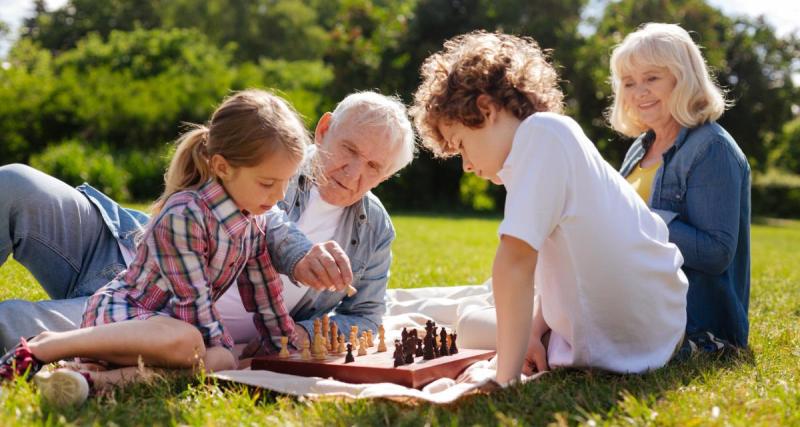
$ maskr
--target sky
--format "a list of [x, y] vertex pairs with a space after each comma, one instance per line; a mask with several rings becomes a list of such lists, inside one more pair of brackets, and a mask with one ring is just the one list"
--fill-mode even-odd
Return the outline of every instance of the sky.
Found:
[[[793, 31], [800, 31], [800, 1], [796, 0], [706, 0], [711, 4], [720, 9], [728, 15], [744, 15], [753, 17], [761, 15], [765, 16], [767, 21], [775, 27], [779, 36], [785, 35]], [[11, 26], [13, 35], [25, 16], [32, 15], [34, 0], [0, 0], [0, 19]], [[49, 9], [57, 8], [65, 4], [67, 0], [46, 0]], [[10, 40], [0, 40], [0, 56], [4, 56], [10, 44]], [[603, 4], [604, 0], [591, 0], [591, 4]]]

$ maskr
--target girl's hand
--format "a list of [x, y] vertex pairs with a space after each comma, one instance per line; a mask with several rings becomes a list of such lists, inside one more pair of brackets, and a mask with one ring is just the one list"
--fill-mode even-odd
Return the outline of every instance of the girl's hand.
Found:
[[294, 275], [295, 280], [317, 290], [343, 291], [351, 285], [353, 277], [349, 259], [344, 251], [335, 240], [322, 243], [315, 244], [311, 249], [295, 266]]

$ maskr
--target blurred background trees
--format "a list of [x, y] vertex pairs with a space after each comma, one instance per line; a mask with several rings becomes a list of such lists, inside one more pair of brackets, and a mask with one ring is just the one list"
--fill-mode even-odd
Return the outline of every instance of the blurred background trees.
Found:
[[[558, 65], [569, 110], [612, 165], [618, 166], [630, 142], [607, 127], [604, 114], [610, 103], [608, 62], [611, 49], [640, 24], [651, 21], [680, 23], [703, 48], [706, 58], [734, 105], [719, 121], [734, 135], [757, 174], [755, 198], [771, 187], [796, 197], [800, 189], [792, 174], [800, 174], [800, 88], [800, 40], [797, 33], [782, 37], [764, 20], [727, 16], [701, 0], [624, 0], [591, 4], [586, 0], [134, 0], [70, 0], [57, 10], [48, 10], [43, 0], [36, 0], [34, 14], [25, 20], [0, 69], [0, 164], [25, 161], [75, 184], [87, 180], [120, 199], [149, 200], [160, 194], [163, 169], [172, 142], [186, 124], [204, 121], [229, 91], [250, 87], [271, 88], [288, 98], [304, 116], [311, 129], [320, 115], [351, 91], [371, 89], [398, 95], [408, 103], [418, 82], [418, 70], [422, 61], [449, 37], [475, 29], [500, 30], [534, 37]], [[437, 161], [422, 151], [413, 164], [375, 190], [391, 210], [463, 210], [494, 211], [502, 208], [503, 190], [462, 174], [460, 160]], [[771, 201], [787, 199], [770, 195], [757, 211], [770, 212]], [[10, 38], [8, 26], [0, 23], [0, 37]], [[591, 17], [585, 17], [586, 7], [601, 8]], [[786, 215], [800, 216], [799, 206]]]

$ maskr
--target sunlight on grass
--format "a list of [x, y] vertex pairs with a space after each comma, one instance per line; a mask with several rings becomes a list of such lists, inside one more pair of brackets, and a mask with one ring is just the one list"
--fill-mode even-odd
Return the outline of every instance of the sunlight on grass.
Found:
[[[382, 400], [343, 401], [339, 399], [307, 400], [194, 379], [164, 379], [148, 385], [136, 385], [90, 401], [82, 407], [58, 412], [41, 404], [34, 389], [26, 384], [13, 384], [0, 390], [0, 426], [84, 424], [151, 425], [430, 425], [481, 424], [488, 425], [593, 423], [599, 425], [800, 425], [800, 258], [800, 221], [762, 221], [752, 227], [751, 351], [725, 359], [701, 358], [673, 364], [650, 374], [623, 376], [594, 371], [556, 371], [535, 382], [486, 395], [470, 396], [455, 405], [440, 407], [424, 404], [410, 406]], [[391, 288], [480, 283], [489, 276], [497, 238], [498, 219], [397, 215], [393, 216], [398, 238], [393, 247]], [[0, 267], [0, 298], [45, 298], [34, 279], [18, 264], [11, 261]]]

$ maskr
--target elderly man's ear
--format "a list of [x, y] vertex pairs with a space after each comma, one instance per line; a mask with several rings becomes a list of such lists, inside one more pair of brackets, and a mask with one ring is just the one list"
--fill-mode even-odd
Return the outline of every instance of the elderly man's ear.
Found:
[[316, 127], [315, 132], [315, 144], [320, 145], [322, 142], [325, 135], [329, 130], [332, 118], [332, 112], [325, 112], [319, 120]]

